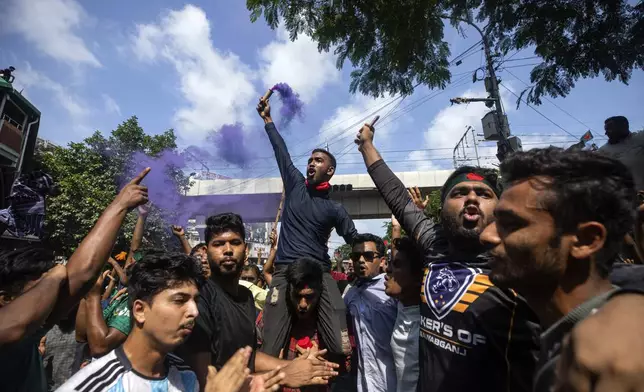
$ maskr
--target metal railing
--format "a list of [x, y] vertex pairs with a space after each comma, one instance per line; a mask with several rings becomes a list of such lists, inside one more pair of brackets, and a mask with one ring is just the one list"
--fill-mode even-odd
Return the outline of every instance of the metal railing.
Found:
[[15, 120], [10, 117], [6, 114], [3, 114], [1, 118], [0, 119], [3, 120], [7, 121], [7, 122], [15, 127], [19, 130], [21, 131], [23, 130], [23, 126]]

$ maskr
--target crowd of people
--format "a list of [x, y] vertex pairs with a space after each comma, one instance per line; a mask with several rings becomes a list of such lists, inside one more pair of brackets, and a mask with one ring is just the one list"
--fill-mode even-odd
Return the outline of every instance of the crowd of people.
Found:
[[[313, 150], [303, 175], [294, 165], [271, 116], [269, 101], [261, 98], [258, 107], [283, 180], [285, 195], [280, 233], [271, 233], [271, 251], [262, 269], [249, 263], [244, 222], [236, 213], [222, 212], [207, 218], [203, 242], [191, 247], [181, 226], [171, 227], [181, 246], [177, 251], [148, 250], [142, 245], [149, 203], [144, 170], [123, 188], [65, 264], [56, 264], [50, 251], [32, 246], [0, 252], [0, 389], [8, 391], [206, 391], [210, 392], [313, 391], [405, 392], [412, 391], [644, 391], [644, 265], [644, 201], [641, 133], [631, 133], [623, 116], [606, 120], [607, 147], [595, 152], [550, 147], [514, 153], [501, 163], [500, 170], [467, 166], [456, 169], [442, 186], [440, 220], [425, 215], [426, 201], [418, 189], [407, 189], [383, 160], [374, 144], [374, 127], [366, 123], [355, 137], [367, 171], [392, 213], [392, 240], [389, 247], [378, 235], [358, 232], [343, 205], [329, 198], [329, 183], [338, 165], [332, 153], [322, 149]], [[351, 269], [331, 263], [327, 243], [333, 229], [351, 246]], [[139, 213], [129, 251], [115, 253], [114, 245], [126, 215], [134, 209]]]

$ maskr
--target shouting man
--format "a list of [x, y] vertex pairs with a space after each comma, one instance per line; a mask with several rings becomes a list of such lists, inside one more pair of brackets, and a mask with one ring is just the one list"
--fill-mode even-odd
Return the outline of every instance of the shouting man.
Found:
[[500, 192], [497, 186], [497, 176], [492, 170], [473, 167], [460, 167], [449, 176], [441, 190], [442, 213], [442, 230], [412, 201], [404, 185], [387, 166], [373, 144], [373, 128], [365, 124], [355, 139], [371, 177], [385, 201], [403, 228], [416, 242], [424, 256], [424, 270], [423, 284], [419, 293], [421, 300], [419, 389], [426, 392], [441, 391], [530, 391], [532, 375], [536, 364], [538, 327], [537, 319], [524, 300], [511, 291], [494, 286], [489, 279], [489, 256], [479, 240], [479, 235], [491, 220]]
[[273, 148], [284, 185], [285, 197], [280, 236], [270, 290], [264, 312], [264, 331], [265, 337], [263, 351], [273, 356], [278, 356], [287, 339], [290, 317], [285, 295], [287, 286], [286, 277], [286, 269], [289, 264], [302, 257], [317, 259], [324, 269], [324, 288], [320, 302], [318, 324], [321, 337], [329, 351], [334, 354], [349, 354], [351, 349], [346, 326], [346, 310], [340, 292], [331, 274], [331, 264], [327, 246], [327, 242], [333, 229], [350, 244], [357, 233], [351, 218], [342, 205], [329, 199], [329, 182], [336, 170], [336, 161], [334, 155], [323, 149], [315, 149], [308, 160], [306, 178], [294, 166], [284, 141], [278, 132], [271, 117], [269, 103], [262, 98], [256, 109], [265, 123], [265, 128]]

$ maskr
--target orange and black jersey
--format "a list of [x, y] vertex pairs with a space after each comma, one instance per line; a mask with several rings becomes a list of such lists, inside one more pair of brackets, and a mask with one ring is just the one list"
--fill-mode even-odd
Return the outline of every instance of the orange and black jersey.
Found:
[[419, 392], [460, 391], [530, 391], [539, 348], [538, 339], [540, 330], [537, 318], [523, 299], [511, 291], [501, 289], [493, 285], [488, 278], [489, 268], [485, 254], [470, 260], [452, 259], [447, 252], [447, 242], [441, 234], [441, 228], [425, 215], [411, 200], [404, 185], [381, 159], [369, 167], [368, 171], [382, 196], [407, 233], [411, 233], [425, 254], [425, 270], [421, 292], [420, 363]]

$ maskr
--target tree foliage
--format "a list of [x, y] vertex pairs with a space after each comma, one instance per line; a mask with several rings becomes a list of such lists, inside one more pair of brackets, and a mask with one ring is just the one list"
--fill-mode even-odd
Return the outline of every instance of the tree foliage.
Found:
[[444, 88], [450, 80], [449, 64], [450, 50], [444, 36], [445, 23], [450, 23], [460, 30], [468, 27], [464, 20], [483, 26], [497, 52], [505, 55], [510, 51], [534, 47], [534, 52], [543, 61], [531, 71], [532, 87], [527, 97], [528, 102], [540, 105], [542, 96], [565, 97], [578, 79], [601, 76], [610, 81], [616, 79], [627, 84], [633, 69], [644, 69], [644, 2], [640, 0], [634, 6], [625, 0], [418, 0], [394, 1], [372, 0], [330, 1], [247, 0], [247, 7], [251, 13], [251, 20], [255, 21], [263, 15], [269, 26], [275, 29], [281, 22], [288, 31], [292, 40], [303, 32], [317, 41], [320, 52], [332, 50], [338, 55], [337, 67], [341, 69], [347, 59], [352, 65], [350, 91], [378, 97], [388, 93], [408, 95], [420, 84], [433, 88]]
[[[176, 149], [176, 138], [172, 129], [158, 135], [147, 135], [140, 126], [137, 118], [133, 116], [118, 126], [107, 138], [99, 131], [79, 143], [70, 143], [67, 147], [52, 146], [38, 148], [36, 152], [37, 168], [49, 173], [60, 186], [62, 194], [48, 199], [45, 228], [48, 234], [48, 241], [55, 250], [67, 255], [71, 254], [93, 226], [102, 212], [116, 196], [122, 185], [134, 175], [131, 157], [137, 151], [154, 157], [166, 149]], [[158, 210], [152, 208], [146, 224], [145, 245], [166, 248], [171, 236], [168, 227], [161, 217]], [[127, 217], [117, 241], [116, 249], [123, 250], [128, 249], [137, 217], [137, 213], [131, 213]], [[178, 169], [172, 172], [178, 191], [184, 189], [188, 186], [189, 179]]]
[[352, 248], [350, 244], [342, 244], [342, 245], [337, 248], [336, 248], [335, 252], [339, 252], [341, 257], [341, 260], [349, 260], [349, 256], [352, 250]]

